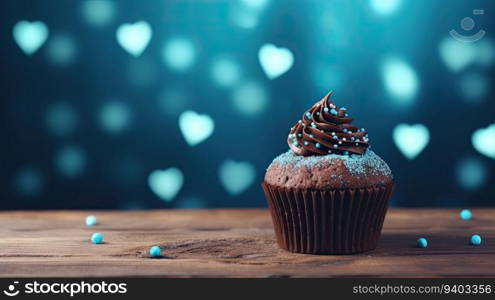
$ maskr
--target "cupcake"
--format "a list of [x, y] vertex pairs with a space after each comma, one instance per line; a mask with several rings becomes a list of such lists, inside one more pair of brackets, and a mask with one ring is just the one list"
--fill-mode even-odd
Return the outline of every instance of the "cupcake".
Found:
[[346, 254], [359, 253], [375, 249], [378, 243], [388, 204], [394, 188], [393, 177], [388, 165], [370, 149], [368, 135], [365, 129], [354, 126], [346, 108], [338, 108], [332, 100], [331, 92], [311, 107], [291, 129], [287, 141], [290, 149], [274, 159], [268, 168], [262, 186], [269, 205], [278, 245], [282, 248], [292, 252], [314, 254]]

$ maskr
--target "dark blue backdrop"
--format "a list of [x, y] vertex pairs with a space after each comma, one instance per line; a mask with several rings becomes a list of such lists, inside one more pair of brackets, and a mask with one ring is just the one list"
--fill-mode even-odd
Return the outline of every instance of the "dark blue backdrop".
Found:
[[[392, 0], [351, 1], [214, 0], [206, 1], [3, 1], [0, 5], [1, 75], [0, 131], [1, 135], [0, 208], [9, 209], [85, 208], [242, 207], [266, 206], [260, 186], [266, 167], [276, 155], [287, 150], [286, 135], [302, 113], [329, 90], [334, 90], [336, 104], [347, 107], [356, 124], [368, 129], [373, 149], [388, 162], [396, 177], [397, 187], [393, 200], [395, 206], [473, 206], [494, 204], [495, 126], [495, 106], [493, 89], [494, 43], [494, 1], [414, 1]], [[448, 33], [452, 30], [469, 37], [482, 29], [487, 33], [478, 41], [458, 41]]]

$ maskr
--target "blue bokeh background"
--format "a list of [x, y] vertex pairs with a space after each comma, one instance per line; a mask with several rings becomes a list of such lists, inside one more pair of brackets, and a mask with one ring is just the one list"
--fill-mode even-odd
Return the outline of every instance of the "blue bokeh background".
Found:
[[[368, 129], [373, 150], [388, 162], [396, 177], [397, 186], [392, 206], [482, 206], [495, 204], [495, 126], [478, 132], [495, 122], [495, 105], [493, 88], [495, 55], [493, 1], [415, 1], [393, 0], [345, 1], [220, 0], [120, 1], [92, 0], [88, 1], [4, 1], [0, 4], [1, 76], [0, 130], [1, 136], [0, 209], [103, 208], [138, 209], [142, 208], [257, 207], [266, 205], [260, 186], [266, 168], [274, 157], [287, 150], [286, 137], [290, 128], [311, 105], [333, 89], [336, 104], [346, 107], [357, 125]], [[180, 116], [191, 110], [209, 120], [198, 129], [203, 131], [208, 122], [215, 124], [211, 135], [197, 144], [188, 143], [179, 125]], [[151, 32], [151, 37], [141, 54], [127, 49], [115, 37], [122, 24], [146, 24], [132, 28]], [[449, 33], [450, 29], [469, 36], [482, 29], [487, 33], [477, 42], [458, 42]], [[289, 63], [287, 52], [294, 60], [289, 69], [275, 78], [269, 74]], [[44, 41], [33, 53], [27, 51], [28, 44], [40, 38]], [[260, 59], [260, 50], [267, 45], [279, 47]], [[16, 27], [22, 21], [42, 21], [25, 27]], [[137, 48], [130, 34], [124, 35], [127, 44]], [[483, 9], [483, 15], [473, 13], [473, 9]], [[425, 140], [425, 149], [414, 151]], [[42, 27], [47, 29], [46, 37], [38, 30]], [[398, 126], [409, 130], [393, 132]]]

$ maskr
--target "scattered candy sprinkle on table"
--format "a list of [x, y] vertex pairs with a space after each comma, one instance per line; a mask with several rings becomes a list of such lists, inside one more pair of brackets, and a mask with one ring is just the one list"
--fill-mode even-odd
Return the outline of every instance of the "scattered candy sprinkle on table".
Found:
[[417, 247], [422, 248], [427, 248], [428, 244], [428, 243], [426, 239], [427, 238], [419, 238], [417, 241]]
[[103, 243], [103, 235], [100, 233], [94, 233], [91, 237], [91, 242], [94, 244], [99, 244]]
[[472, 218], [472, 214], [470, 210], [468, 209], [463, 209], [460, 213], [460, 218], [463, 220], [470, 220]]
[[95, 226], [97, 223], [97, 218], [94, 216], [87, 216], [85, 221], [87, 226]]
[[149, 252], [151, 257], [153, 258], [157, 258], [162, 257], [161, 250], [162, 249], [158, 246], [153, 246], [151, 247]]
[[472, 245], [476, 245], [476, 246], [481, 244], [482, 243], [482, 239], [481, 239], [480, 235], [474, 234], [476, 235], [472, 235], [470, 241]]

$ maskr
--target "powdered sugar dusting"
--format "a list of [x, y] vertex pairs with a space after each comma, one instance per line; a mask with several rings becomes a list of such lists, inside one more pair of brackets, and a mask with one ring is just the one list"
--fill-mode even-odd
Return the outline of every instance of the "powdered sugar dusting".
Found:
[[368, 148], [363, 155], [356, 154], [348, 155], [330, 154], [326, 155], [304, 156], [296, 155], [291, 149], [275, 158], [270, 166], [274, 164], [285, 165], [292, 165], [295, 167], [300, 167], [304, 166], [309, 169], [316, 168], [322, 168], [331, 164], [336, 160], [344, 161], [343, 162], [350, 174], [357, 175], [363, 175], [370, 172], [374, 175], [378, 175], [393, 176], [389, 167], [378, 155]]

